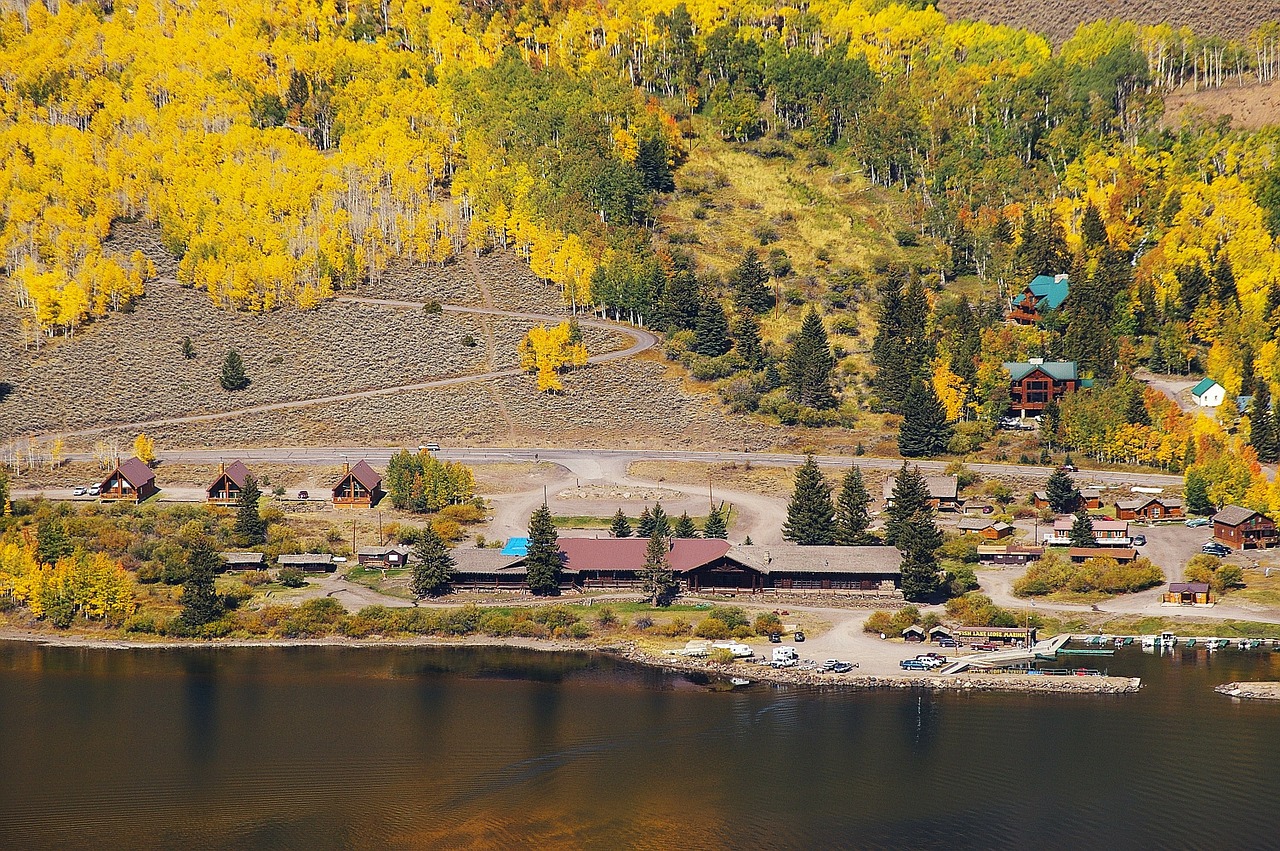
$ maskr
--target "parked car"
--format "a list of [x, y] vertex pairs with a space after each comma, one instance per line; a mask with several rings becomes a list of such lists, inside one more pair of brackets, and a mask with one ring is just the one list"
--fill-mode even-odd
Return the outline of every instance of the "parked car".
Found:
[[309, 500], [309, 492], [306, 490], [300, 490], [298, 493], [298, 500]]
[[850, 672], [857, 665], [845, 662], [840, 662], [831, 669], [833, 673], [842, 674]]
[[987, 652], [996, 651], [998, 648], [996, 644], [988, 642], [983, 642], [981, 643], [973, 643], [971, 646], [974, 650]]
[[900, 661], [900, 668], [904, 670], [909, 670], [926, 671], [930, 668], [924, 663], [915, 659], [909, 659]]
[[781, 637], [780, 633], [774, 632], [769, 634], [768, 639], [769, 643], [781, 643]]
[[78, 486], [73, 489], [72, 494], [74, 496], [81, 496], [86, 495], [88, 488], [84, 486]]
[[92, 496], [96, 496], [100, 495], [101, 491], [101, 485], [92, 485], [88, 490], [88, 495]]
[[1063, 464], [1058, 468], [1061, 472], [1072, 473], [1078, 472], [1079, 468], [1073, 464]]
[[1205, 517], [1189, 518], [1184, 523], [1185, 526], [1191, 528], [1201, 527], [1211, 525], [1212, 522], [1210, 518]]
[[440, 451], [440, 444], [433, 442], [429, 442], [418, 446], [419, 451], [437, 452]]
[[1231, 554], [1231, 549], [1219, 543], [1211, 542], [1202, 546], [1200, 552], [1220, 557], [1224, 557]]
[[1145, 535], [1138, 534], [1134, 536], [1132, 540], [1133, 546], [1138, 547], [1145, 546], [1147, 542]]
[[797, 642], [804, 642], [806, 639], [805, 635], [803, 631], [797, 630], [794, 634], [794, 640]]
[[946, 648], [958, 648], [958, 643], [954, 639], [948, 638], [943, 638], [938, 641], [939, 647]]

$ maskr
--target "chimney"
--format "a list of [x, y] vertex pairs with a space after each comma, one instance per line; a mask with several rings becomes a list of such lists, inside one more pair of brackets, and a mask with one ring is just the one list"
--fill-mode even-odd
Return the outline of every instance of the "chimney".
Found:
[[348, 462], [344, 461], [343, 470], [344, 468], [344, 476], [350, 472], [350, 466]]

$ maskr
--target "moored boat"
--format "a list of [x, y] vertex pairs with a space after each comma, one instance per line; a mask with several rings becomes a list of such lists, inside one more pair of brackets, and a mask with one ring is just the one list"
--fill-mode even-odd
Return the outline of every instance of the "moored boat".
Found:
[[750, 680], [744, 678], [734, 677], [729, 680], [731, 685], [735, 687], [744, 686], [750, 685]]

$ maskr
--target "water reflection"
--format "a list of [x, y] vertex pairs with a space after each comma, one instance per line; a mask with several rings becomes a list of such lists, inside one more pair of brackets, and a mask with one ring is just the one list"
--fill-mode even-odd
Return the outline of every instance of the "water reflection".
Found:
[[[0, 643], [0, 844], [6, 848], [221, 848], [644, 847], [1066, 848], [1092, 844], [1145, 847], [1271, 847], [1275, 836], [1269, 805], [1280, 792], [1280, 706], [1230, 701], [1210, 691], [1220, 681], [1277, 677], [1277, 654], [1232, 651], [1148, 655], [1127, 648], [1108, 661], [1113, 673], [1141, 675], [1148, 686], [1138, 695], [1119, 697], [828, 691], [758, 685], [744, 691], [713, 693], [683, 678], [589, 654], [548, 654], [514, 649], [316, 648], [122, 652]], [[1197, 803], [1195, 819], [1169, 819], [1170, 793]]]

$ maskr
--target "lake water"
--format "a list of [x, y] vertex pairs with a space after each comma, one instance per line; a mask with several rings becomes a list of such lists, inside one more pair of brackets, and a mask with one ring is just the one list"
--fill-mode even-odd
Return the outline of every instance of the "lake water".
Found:
[[1239, 679], [1280, 679], [1280, 653], [1178, 652], [1173, 660], [1127, 650], [1105, 662], [1111, 673], [1142, 676], [1147, 688], [1132, 697], [826, 691], [762, 686], [722, 693], [679, 677], [589, 654], [546, 654], [509, 649], [355, 648], [264, 648], [116, 651], [0, 643], [0, 848], [270, 849], [518, 847], [655, 848], [1280, 848], [1280, 703], [1234, 701], [1211, 692], [1212, 685]]

